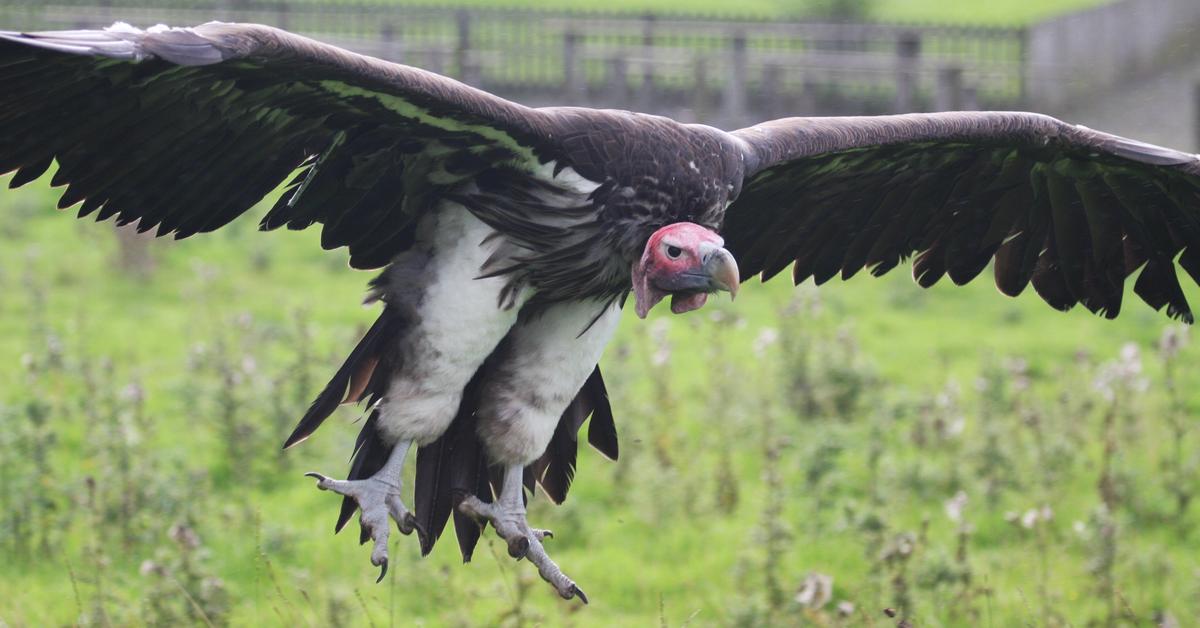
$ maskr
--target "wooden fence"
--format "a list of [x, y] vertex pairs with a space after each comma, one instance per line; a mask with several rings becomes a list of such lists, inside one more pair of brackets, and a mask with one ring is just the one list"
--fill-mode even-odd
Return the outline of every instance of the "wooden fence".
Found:
[[[578, 104], [642, 110], [729, 127], [777, 116], [987, 108], [1040, 107], [1079, 92], [1059, 88], [1085, 59], [1058, 60], [1063, 51], [1055, 38], [1066, 22], [1051, 22], [1053, 28], [1006, 28], [772, 21], [751, 19], [503, 9], [400, 6], [381, 1], [297, 0], [175, 0], [151, 9], [134, 0], [0, 0], [0, 28], [43, 29], [105, 26], [119, 19], [142, 27], [154, 24], [191, 25], [210, 20], [264, 22], [365, 53], [441, 72], [529, 105]], [[1127, 0], [1120, 5], [1142, 2], [1200, 5], [1200, 0]], [[1147, 29], [1147, 35], [1162, 36], [1159, 30]]]
[[581, 104], [642, 110], [730, 126], [779, 115], [963, 108], [977, 105], [1013, 106], [1024, 101], [1023, 67], [1024, 31], [1016, 28], [971, 28], [828, 23], [487, 9], [460, 10], [366, 2], [179, 2], [156, 8], [115, 3], [91, 6], [59, 2], [0, 2], [0, 24], [26, 30], [104, 26], [118, 19], [142, 26], [158, 23], [192, 25], [213, 19], [261, 22], [286, 28], [361, 52], [441, 72], [513, 99], [532, 104]]

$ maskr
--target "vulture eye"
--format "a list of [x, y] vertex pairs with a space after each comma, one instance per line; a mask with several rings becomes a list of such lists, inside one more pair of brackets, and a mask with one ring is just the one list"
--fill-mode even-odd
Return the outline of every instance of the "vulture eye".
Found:
[[671, 259], [677, 259], [681, 256], [682, 252], [682, 248], [672, 245], [668, 245], [666, 250], [667, 256]]

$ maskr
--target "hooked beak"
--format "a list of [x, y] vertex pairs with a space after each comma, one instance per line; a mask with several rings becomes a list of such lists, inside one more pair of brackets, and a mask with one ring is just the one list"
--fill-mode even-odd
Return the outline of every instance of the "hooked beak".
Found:
[[730, 293], [731, 300], [735, 298], [740, 286], [739, 271], [736, 261], [731, 253], [724, 248], [713, 245], [704, 245], [701, 249], [704, 260], [702, 266], [702, 272], [708, 279], [710, 291], [726, 291]]

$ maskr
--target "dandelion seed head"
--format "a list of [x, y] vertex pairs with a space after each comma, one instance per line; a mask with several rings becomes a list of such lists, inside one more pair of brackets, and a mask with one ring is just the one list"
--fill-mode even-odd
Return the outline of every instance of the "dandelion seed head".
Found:
[[954, 496], [944, 502], [944, 507], [947, 517], [952, 521], [956, 523], [962, 523], [963, 519], [963, 512], [968, 502], [968, 497], [965, 491], [959, 490]]
[[796, 602], [807, 608], [818, 609], [826, 605], [831, 599], [833, 587], [833, 578], [828, 575], [814, 572], [810, 572], [803, 581], [795, 597]]

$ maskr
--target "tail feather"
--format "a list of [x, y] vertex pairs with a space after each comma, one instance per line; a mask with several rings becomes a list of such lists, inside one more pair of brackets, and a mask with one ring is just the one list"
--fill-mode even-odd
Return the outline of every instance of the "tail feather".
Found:
[[[460, 451], [458, 463], [454, 467], [451, 479], [452, 502], [456, 505], [468, 494], [474, 495], [484, 502], [492, 502], [488, 478], [486, 456], [472, 425], [468, 437], [463, 439], [467, 443], [467, 447]], [[454, 508], [453, 515], [456, 537], [464, 563], [470, 562], [475, 547], [486, 525], [478, 522]]]
[[477, 484], [478, 466], [482, 465], [482, 454], [475, 431], [476, 420], [475, 412], [478, 405], [480, 383], [485, 369], [480, 368], [465, 387], [456, 416], [447, 429], [438, 439], [418, 449], [414, 487], [414, 511], [418, 524], [425, 532], [421, 542], [422, 555], [428, 555], [440, 537], [458, 501], [467, 493], [474, 493]]
[[[474, 431], [475, 420], [472, 412], [465, 417], [462, 411], [444, 434], [436, 441], [419, 449], [417, 456], [416, 476], [414, 490], [414, 513], [425, 534], [421, 545], [422, 555], [428, 555], [443, 532], [457, 501], [455, 494], [456, 473], [465, 477], [473, 475], [480, 455], [477, 440]], [[475, 485], [463, 486], [464, 492], [474, 490]]]
[[394, 342], [400, 331], [400, 317], [390, 308], [385, 308], [381, 315], [363, 337], [330, 381], [313, 402], [282, 447], [287, 449], [306, 439], [344, 402], [357, 402], [371, 392], [381, 378], [377, 365], [385, 356], [385, 349]]
[[[441, 483], [445, 480], [443, 471], [451, 454], [452, 448], [445, 435], [434, 442], [418, 449], [416, 463], [413, 504], [413, 510], [420, 527], [425, 533], [420, 540], [422, 557], [428, 555], [443, 531], [452, 508], [447, 499], [449, 492], [441, 490]], [[451, 430], [456, 428], [452, 423]]]
[[[443, 496], [441, 503], [448, 507], [453, 516], [456, 540], [464, 563], [470, 562], [475, 547], [486, 525], [460, 512], [456, 507], [466, 496], [473, 495], [485, 502], [491, 502], [493, 498], [489, 483], [488, 461], [476, 430], [476, 411], [479, 400], [477, 387], [468, 387], [469, 396], [464, 396], [464, 403], [450, 435], [451, 450], [441, 470], [445, 477], [442, 486]], [[429, 550], [434, 546], [431, 540]]]
[[566, 499], [566, 495], [575, 473], [578, 443], [578, 427], [587, 417], [592, 409], [585, 391], [581, 391], [564, 412], [547, 448], [543, 455], [530, 466], [533, 473], [544, 492], [554, 503], [561, 504]]
[[563, 414], [546, 451], [532, 466], [533, 472], [546, 495], [557, 504], [563, 503], [575, 475], [578, 443], [578, 432], [584, 422], [591, 416], [589, 427], [589, 441], [604, 455], [615, 460], [617, 456], [617, 438], [610, 405], [599, 367], [597, 367]]

